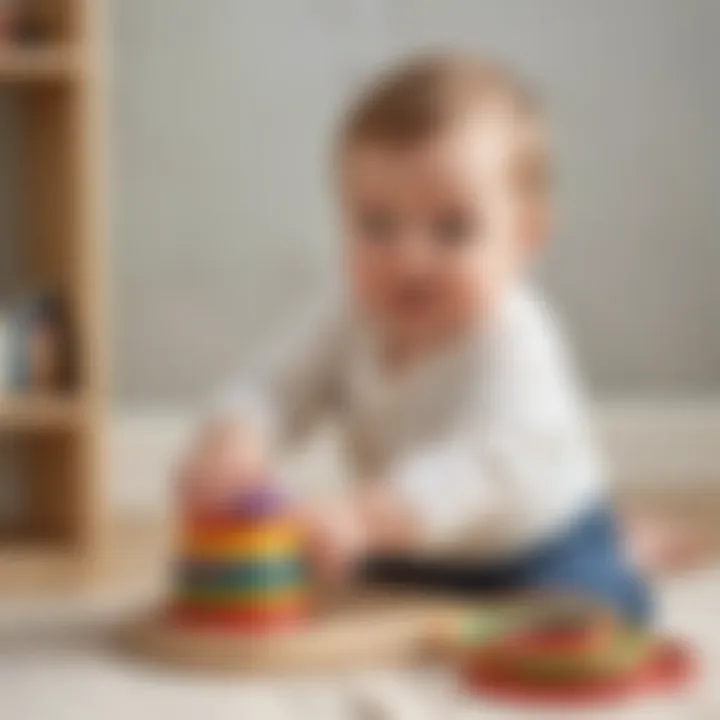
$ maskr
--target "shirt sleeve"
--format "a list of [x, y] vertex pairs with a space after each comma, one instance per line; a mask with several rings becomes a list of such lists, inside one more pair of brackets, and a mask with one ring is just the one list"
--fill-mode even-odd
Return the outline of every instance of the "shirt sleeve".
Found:
[[344, 351], [344, 320], [338, 315], [333, 315], [324, 308], [315, 308], [286, 330], [280, 340], [270, 347], [264, 349], [245, 372], [218, 392], [211, 403], [210, 416], [216, 419], [231, 419], [247, 425], [258, 433], [271, 445], [282, 446], [298, 441], [332, 406], [337, 399], [342, 355]]
[[442, 544], [478, 530], [479, 536], [494, 534], [512, 540], [541, 531], [562, 521], [594, 491], [597, 483], [597, 463], [582, 414], [579, 395], [564, 354], [562, 344], [547, 321], [535, 314], [499, 336], [479, 367], [465, 416], [444, 437], [399, 459], [392, 482], [422, 524], [428, 544]]

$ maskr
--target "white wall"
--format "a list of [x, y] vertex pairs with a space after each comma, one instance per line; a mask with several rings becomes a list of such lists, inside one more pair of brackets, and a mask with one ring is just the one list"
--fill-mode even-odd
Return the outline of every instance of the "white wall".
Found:
[[546, 280], [573, 332], [594, 387], [604, 394], [707, 394], [720, 389], [720, 286], [716, 280], [720, 266], [720, 94], [715, 74], [720, 63], [720, 3], [709, 0], [145, 0], [115, 0], [115, 81], [113, 122], [115, 194], [113, 265], [117, 391], [122, 400], [187, 400], [204, 393], [242, 357], [250, 346], [329, 275], [335, 243], [325, 169], [327, 143], [337, 111], [359, 78], [405, 50], [430, 46], [460, 47], [498, 54], [535, 77], [546, 93], [558, 141], [560, 228], [545, 267]]

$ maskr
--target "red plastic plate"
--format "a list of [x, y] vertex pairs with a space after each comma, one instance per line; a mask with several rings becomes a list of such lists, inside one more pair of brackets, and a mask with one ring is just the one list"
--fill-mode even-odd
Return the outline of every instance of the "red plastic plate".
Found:
[[500, 675], [487, 669], [474, 667], [466, 670], [464, 674], [465, 684], [472, 692], [498, 700], [513, 703], [582, 707], [628, 700], [639, 695], [670, 692], [681, 689], [691, 681], [698, 672], [693, 654], [685, 644], [675, 640], [668, 639], [658, 643], [657, 648], [647, 662], [636, 671], [621, 678], [605, 682], [574, 683], [570, 685], [520, 682], [515, 678]]

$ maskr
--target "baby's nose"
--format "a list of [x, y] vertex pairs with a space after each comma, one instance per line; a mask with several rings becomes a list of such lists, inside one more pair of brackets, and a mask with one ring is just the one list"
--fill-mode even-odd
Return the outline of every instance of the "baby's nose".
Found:
[[399, 245], [398, 258], [398, 263], [405, 273], [414, 275], [419, 274], [424, 274], [433, 268], [434, 262], [434, 258], [431, 244], [425, 241], [417, 234], [407, 235]]

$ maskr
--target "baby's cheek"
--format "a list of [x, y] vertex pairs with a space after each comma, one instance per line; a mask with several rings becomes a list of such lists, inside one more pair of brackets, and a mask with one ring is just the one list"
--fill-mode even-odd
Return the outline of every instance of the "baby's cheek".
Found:
[[491, 303], [495, 295], [499, 293], [499, 282], [501, 274], [498, 262], [499, 258], [488, 252], [488, 248], [478, 244], [477, 250], [465, 257], [457, 267], [447, 284], [448, 288], [449, 307], [456, 317], [461, 319], [473, 317], [483, 313]]
[[347, 275], [355, 301], [362, 309], [375, 311], [382, 298], [384, 283], [382, 268], [366, 253], [358, 251], [352, 254], [348, 262]]
[[482, 308], [484, 301], [486, 291], [481, 273], [474, 270], [468, 269], [468, 272], [458, 276], [454, 280], [452, 286], [450, 308], [454, 315], [460, 318], [466, 318], [476, 315]]

